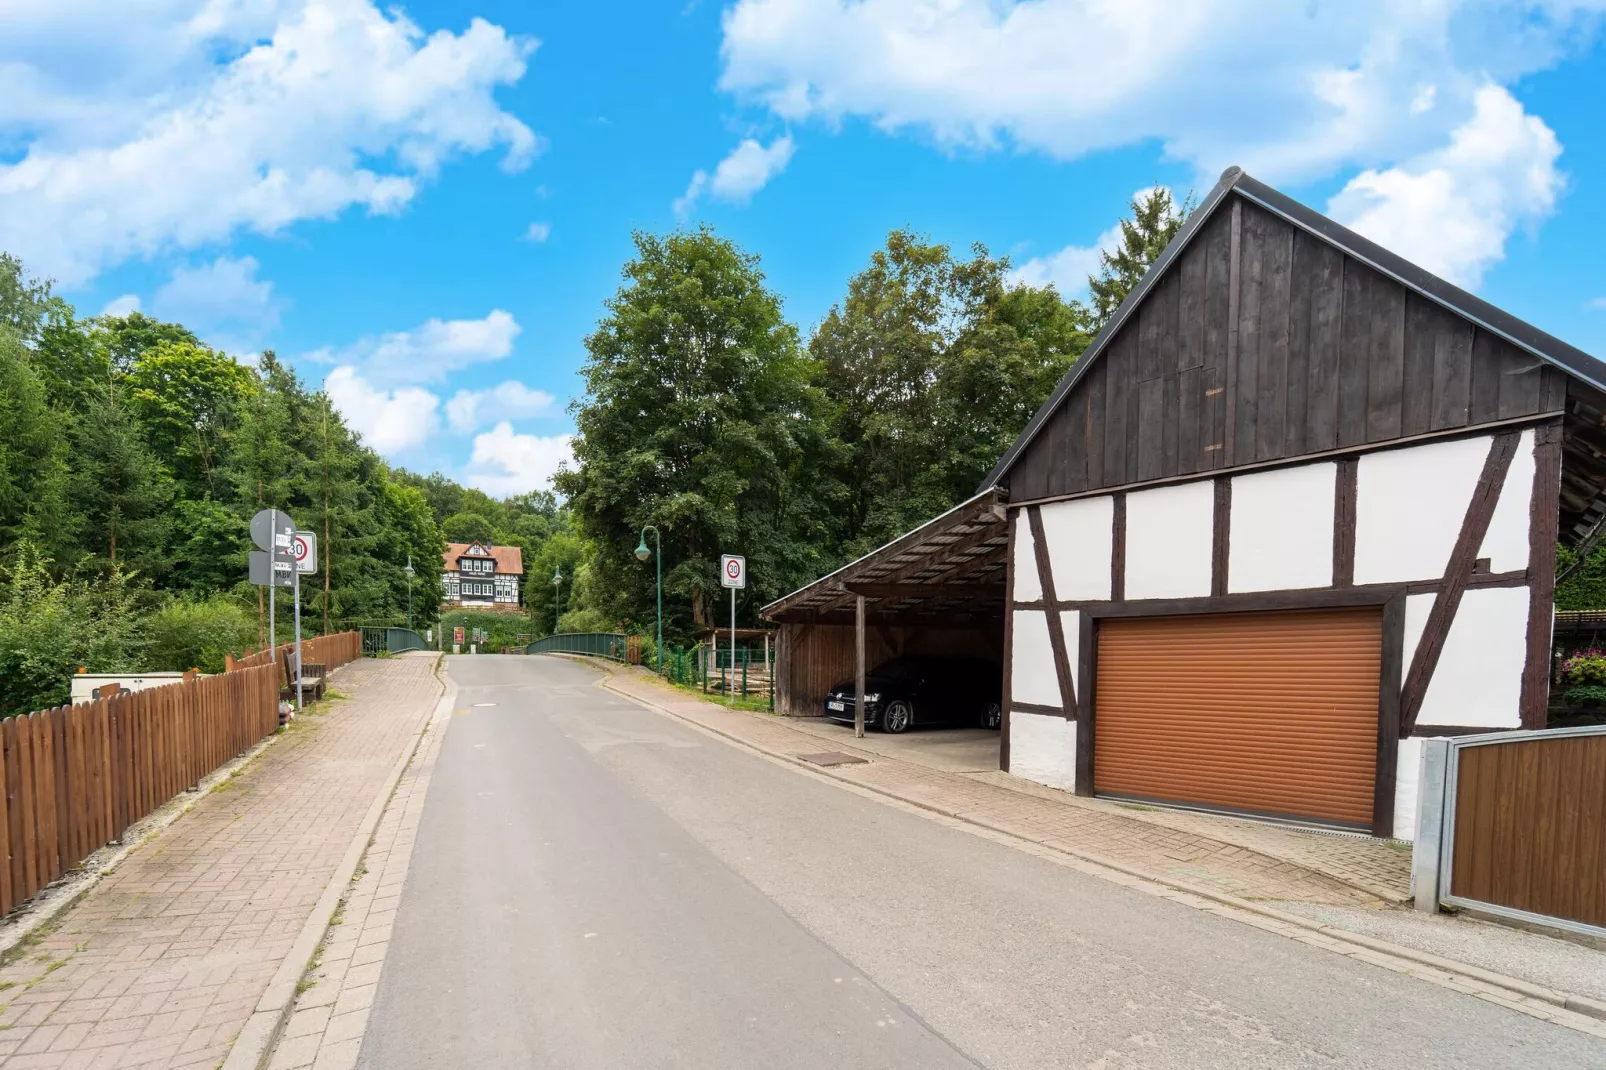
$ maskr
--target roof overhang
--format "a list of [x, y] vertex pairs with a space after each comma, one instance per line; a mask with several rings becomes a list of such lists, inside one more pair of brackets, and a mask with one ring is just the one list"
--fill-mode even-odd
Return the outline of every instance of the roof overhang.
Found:
[[1008, 537], [1006, 497], [998, 490], [988, 489], [914, 530], [810, 584], [762, 608], [762, 619], [785, 623], [853, 623], [856, 597], [865, 597], [867, 614], [877, 623], [971, 626], [1002, 615]]

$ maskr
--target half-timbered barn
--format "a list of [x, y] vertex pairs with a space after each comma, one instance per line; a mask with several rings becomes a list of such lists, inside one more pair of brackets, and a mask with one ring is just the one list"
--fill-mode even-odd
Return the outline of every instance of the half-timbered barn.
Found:
[[1218, 183], [992, 472], [976, 500], [765, 609], [782, 626], [780, 688], [795, 685], [786, 713], [817, 713], [807, 635], [841, 667], [855, 628], [903, 626], [902, 643], [932, 628], [962, 629], [973, 648], [1001, 650], [1005, 711], [999, 764], [1016, 775], [1072, 791], [1347, 827], [1410, 839], [1421, 737], [1545, 725], [1550, 670], [1556, 542], [1579, 539], [1606, 515], [1606, 365], [1420, 269], [1233, 168]]

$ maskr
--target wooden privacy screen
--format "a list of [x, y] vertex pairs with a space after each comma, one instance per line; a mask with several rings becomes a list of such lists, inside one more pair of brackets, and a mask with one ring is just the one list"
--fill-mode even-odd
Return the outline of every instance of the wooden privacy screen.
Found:
[[1581, 735], [1459, 747], [1450, 892], [1455, 897], [1606, 927], [1606, 757], [1606, 735]]
[[[6, 719], [0, 726], [0, 912], [7, 913], [103, 845], [122, 838], [128, 827], [276, 729], [282, 666], [267, 663], [265, 652], [262, 663], [218, 675]], [[332, 667], [360, 656], [360, 634], [353, 632], [323, 637], [303, 645], [324, 644], [317, 659]]]

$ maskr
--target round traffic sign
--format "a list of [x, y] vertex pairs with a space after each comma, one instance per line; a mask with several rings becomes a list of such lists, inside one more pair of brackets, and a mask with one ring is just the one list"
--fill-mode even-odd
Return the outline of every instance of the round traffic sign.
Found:
[[742, 565], [739, 560], [733, 558], [727, 560], [725, 566], [727, 575], [732, 579], [737, 579], [741, 577]]
[[310, 540], [298, 533], [293, 535], [291, 545], [291, 554], [294, 561], [298, 564], [307, 560], [311, 551]]

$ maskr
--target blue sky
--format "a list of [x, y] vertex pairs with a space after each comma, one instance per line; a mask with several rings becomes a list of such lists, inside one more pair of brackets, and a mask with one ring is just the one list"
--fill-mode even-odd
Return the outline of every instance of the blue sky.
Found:
[[617, 284], [633, 231], [706, 221], [757, 254], [792, 318], [807, 331], [892, 227], [909, 226], [962, 248], [977, 240], [1013, 258], [1023, 277], [1074, 292], [1131, 194], [1156, 183], [1202, 193], [1231, 162], [1588, 351], [1606, 355], [1606, 240], [1601, 0], [1434, 4], [1205, 2], [1050, 0], [756, 0], [587, 5], [478, 0], [376, 7], [370, 0], [1, 0], [9, 32], [0, 43], [0, 246], [51, 277], [84, 314], [135, 307], [189, 324], [210, 341], [244, 356], [271, 347], [329, 390], [366, 438], [395, 462], [507, 494], [542, 485], [565, 452], [586, 336]]

